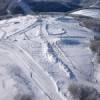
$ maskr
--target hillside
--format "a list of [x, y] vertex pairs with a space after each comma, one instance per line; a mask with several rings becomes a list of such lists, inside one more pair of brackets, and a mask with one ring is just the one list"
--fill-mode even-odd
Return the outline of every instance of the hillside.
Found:
[[[87, 0], [90, 1], [86, 3], [86, 0], [80, 1], [75, 2], [75, 0], [68, 2], [64, 0], [60, 0], [50, 1], [45, 0], [31, 1], [22, 0], [14, 1], [14, 0], [8, 4], [8, 2], [4, 3], [5, 6], [2, 9], [2, 11], [6, 11], [6, 6], [8, 11], [4, 14], [1, 14], [0, 19], [0, 100], [100, 100], [100, 58], [100, 11], [97, 5], [99, 5], [99, 1]], [[47, 13], [43, 13], [44, 9]], [[62, 10], [66, 11], [61, 13]], [[42, 10], [42, 12], [37, 11]], [[53, 12], [56, 10], [58, 12]], [[61, 7], [62, 9], [58, 10]], [[63, 5], [65, 8], [63, 9]], [[54, 11], [52, 9], [53, 6]]]
[[100, 4], [100, 1], [98, 0], [69, 0], [71, 1], [67, 0], [7, 0], [3, 1], [5, 0], [0, 0], [0, 8], [1, 12], [0, 10], [1, 15], [9, 13], [7, 14], [19, 14], [20, 12], [20, 14], [24, 13], [22, 14], [32, 13], [32, 11], [35, 12], [66, 12], [74, 10], [81, 8], [87, 8], [92, 7], [99, 8]]

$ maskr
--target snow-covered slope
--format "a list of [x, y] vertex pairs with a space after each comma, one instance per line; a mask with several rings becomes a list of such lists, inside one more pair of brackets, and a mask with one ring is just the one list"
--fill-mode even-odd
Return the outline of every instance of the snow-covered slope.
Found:
[[[72, 100], [68, 90], [68, 87], [71, 82], [78, 82], [82, 84], [95, 87], [96, 89], [100, 91], [99, 84], [100, 83], [96, 83], [96, 79], [94, 76], [94, 66], [92, 61], [93, 55], [93, 54], [89, 48], [90, 39], [92, 39], [94, 35], [94, 34], [98, 34], [90, 29], [89, 29], [80, 25], [80, 21], [76, 20], [76, 18], [71, 16], [59, 15], [33, 15], [35, 16], [29, 15], [25, 16], [21, 16], [14, 18], [2, 20], [0, 22], [0, 100], [23, 100], [23, 98], [29, 98], [24, 100]], [[88, 15], [90, 16], [94, 18], [94, 16]]]
[[73, 15], [81, 15], [94, 18], [100, 19], [100, 9], [81, 9], [83, 10], [79, 10], [71, 13]]
[[1, 80], [0, 88], [1, 86], [0, 93], [0, 100], [6, 100], [6, 99], [10, 100], [14, 100], [14, 97], [18, 96], [16, 95], [21, 95], [21, 94], [25, 95], [25, 94], [30, 96], [30, 100], [32, 97], [32, 100], [34, 99], [37, 100], [39, 99], [44, 100], [62, 100], [60, 99], [64, 100], [57, 92], [57, 90], [55, 86], [56, 85], [52, 83], [54, 82], [49, 78], [47, 73], [43, 71], [43, 69], [24, 51], [18, 47], [17, 47], [12, 44], [2, 42], [0, 46], [1, 49], [0, 50], [1, 56], [0, 54], [0, 59], [4, 61], [0, 62], [0, 71], [1, 77], [0, 82]]

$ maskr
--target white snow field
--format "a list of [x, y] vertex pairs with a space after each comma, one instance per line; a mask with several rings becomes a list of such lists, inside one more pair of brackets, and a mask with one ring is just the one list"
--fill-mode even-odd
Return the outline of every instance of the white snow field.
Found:
[[94, 18], [100, 19], [100, 9], [81, 9], [83, 10], [79, 10], [71, 13], [73, 15], [81, 15], [88, 16]]
[[[14, 18], [2, 20], [0, 22], [0, 100], [23, 100], [23, 96], [27, 96], [29, 98], [25, 100], [72, 100], [69, 94], [68, 87], [69, 84], [73, 81], [78, 82], [82, 84], [89, 85], [95, 87], [100, 91], [99, 82], [97, 83], [95, 82], [96, 80], [95, 76], [94, 65], [92, 61], [93, 57], [93, 54], [89, 48], [90, 41], [93, 37], [95, 33], [91, 30], [85, 27], [80, 26], [80, 23], [74, 17], [62, 15], [38, 15], [36, 16], [29, 15], [25, 16], [21, 16]], [[100, 76], [98, 72], [98, 76]]]

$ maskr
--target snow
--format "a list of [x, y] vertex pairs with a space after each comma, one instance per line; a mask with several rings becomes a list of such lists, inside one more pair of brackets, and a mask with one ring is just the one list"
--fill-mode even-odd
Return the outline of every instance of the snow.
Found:
[[100, 19], [100, 10], [98, 9], [84, 9], [82, 10], [77, 11], [70, 13], [73, 15], [82, 15], [94, 18]]
[[[0, 59], [5, 59], [5, 61], [0, 62], [1, 71], [0, 69], [1, 74], [3, 74], [4, 80], [1, 79], [0, 78], [0, 82], [2, 80], [3, 83], [3, 80], [6, 84], [7, 81], [7, 85], [5, 84], [5, 88], [7, 88], [10, 90], [14, 88], [14, 90], [12, 91], [10, 92], [13, 92], [12, 96], [13, 97], [9, 97], [10, 96], [9, 91], [7, 92], [7, 96], [1, 94], [2, 96], [0, 97], [4, 99], [6, 96], [7, 98], [8, 96], [8, 100], [13, 100], [13, 99], [15, 95], [17, 95], [18, 92], [14, 92], [14, 91], [15, 90], [19, 91], [18, 87], [19, 88], [22, 90], [19, 92], [26, 92], [27, 94], [28, 90], [33, 96], [34, 93], [34, 95], [35, 96], [31, 99], [33, 99], [38, 97], [38, 95], [40, 96], [42, 95], [44, 96], [48, 96], [45, 98], [49, 97], [48, 98], [47, 100], [51, 98], [53, 100], [62, 100], [60, 99], [65, 100], [59, 95], [58, 95], [55, 85], [54, 86], [53, 82], [43, 70], [36, 62], [34, 62], [32, 58], [22, 49], [13, 45], [12, 43], [11, 46], [7, 43], [3, 44], [1, 44], [0, 47], [1, 47], [0, 52], [1, 54]], [[43, 94], [38, 94], [36, 91], [35, 95], [34, 92], [34, 87], [36, 84], [36, 88], [39, 88], [39, 92], [43, 92]], [[6, 89], [4, 90], [6, 93]], [[30, 78], [31, 73], [32, 75]], [[9, 77], [10, 79], [6, 78]], [[16, 87], [13, 86], [17, 85], [16, 86]], [[42, 97], [41, 100], [43, 100]], [[37, 100], [39, 99], [34, 99]], [[32, 67], [33, 66], [35, 67]], [[3, 67], [5, 68], [2, 68]], [[14, 96], [13, 95], [14, 93]]]
[[91, 38], [93, 38], [94, 34], [95, 34], [92, 30], [88, 29], [85, 27], [80, 26], [79, 21], [78, 21], [73, 17], [62, 15], [54, 16], [48, 15], [34, 16], [29, 15], [25, 16], [20, 16], [16, 18], [13, 18], [0, 21], [0, 96], [0, 100], [6, 100], [6, 98], [8, 98], [7, 100], [14, 100], [17, 95], [18, 95], [19, 99], [21, 95], [29, 95], [32, 99], [33, 100], [70, 100], [71, 97], [68, 90], [68, 87], [71, 81], [80, 82], [83, 84], [90, 84], [95, 87], [95, 84], [91, 82], [94, 80], [100, 75], [97, 75], [97, 77], [94, 77], [94, 66], [92, 61], [93, 55], [89, 48], [89, 42]]

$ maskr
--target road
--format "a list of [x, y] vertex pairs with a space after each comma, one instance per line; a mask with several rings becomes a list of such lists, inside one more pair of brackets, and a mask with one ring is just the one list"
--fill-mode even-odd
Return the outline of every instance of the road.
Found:
[[18, 7], [22, 8], [22, 10], [23, 10], [25, 14], [32, 14], [33, 12], [29, 6], [30, 5], [26, 4], [23, 0], [12, 0], [9, 4], [9, 5], [7, 9], [10, 13], [10, 11], [11, 9], [17, 7], [15, 6], [20, 6]]

